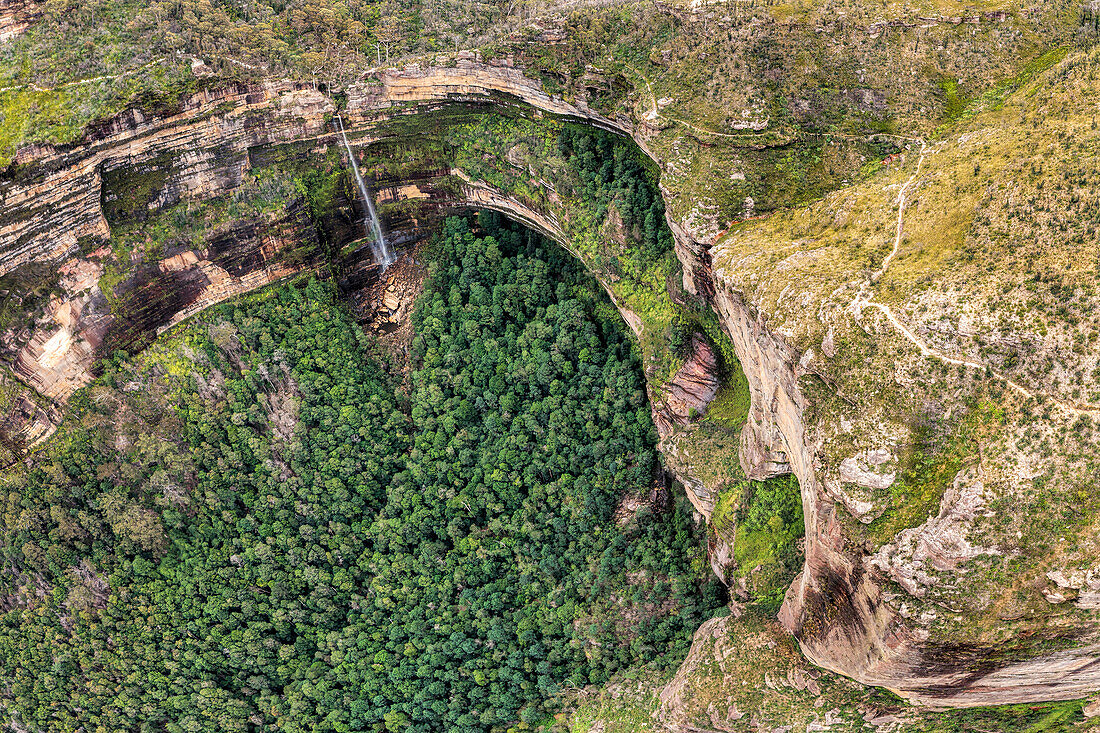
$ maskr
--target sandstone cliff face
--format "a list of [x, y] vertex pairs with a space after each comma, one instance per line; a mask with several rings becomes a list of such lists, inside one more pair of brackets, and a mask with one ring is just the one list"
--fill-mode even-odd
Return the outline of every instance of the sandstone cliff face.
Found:
[[[994, 646], [946, 646], [928, 640], [928, 632], [896, 611], [897, 596], [884, 591], [883, 575], [895, 580], [916, 597], [921, 595], [921, 567], [926, 562], [934, 572], [948, 572], [989, 549], [975, 548], [967, 540], [968, 523], [984, 511], [975, 477], [961, 472], [941, 503], [938, 516], [917, 528], [905, 531], [873, 557], [852, 551], [842, 528], [844, 503], [837, 504], [822, 479], [821, 445], [807, 429], [807, 401], [799, 381], [815, 372], [814, 353], [798, 355], [786, 337], [773, 331], [727, 274], [696, 257], [695, 268], [685, 266], [685, 286], [699, 288], [700, 272], [712, 273], [713, 303], [734, 343], [752, 391], [752, 410], [743, 434], [741, 462], [748, 475], [759, 478], [790, 470], [800, 479], [806, 528], [805, 567], [788, 592], [779, 620], [800, 642], [803, 651], [816, 665], [854, 677], [863, 683], [888, 687], [914, 702], [936, 707], [981, 705], [1079, 698], [1100, 688], [1097, 648], [1091, 644], [1014, 663], [1002, 659]], [[859, 466], [875, 460], [879, 466], [889, 460], [889, 452], [877, 449], [854, 455], [840, 464], [840, 479], [888, 488], [894, 479]], [[854, 517], [860, 518], [860, 507], [848, 507]], [[686, 252], [699, 252], [699, 247], [685, 247]]]
[[40, 0], [0, 0], [0, 43], [22, 33], [35, 20], [41, 15]]
[[[813, 662], [870, 684], [886, 685], [917, 701], [950, 706], [1078, 697], [1100, 687], [1100, 652], [1089, 643], [1016, 661], [996, 657], [993, 645], [951, 649], [928, 637], [928, 623], [910, 613], [890, 582], [912, 596], [932, 581], [914, 569], [927, 560], [935, 572], [952, 572], [989, 548], [970, 540], [960, 528], [983, 511], [980, 472], [961, 472], [929, 522], [910, 527], [881, 547], [853, 546], [845, 529], [848, 512], [857, 520], [875, 516], [875, 504], [847, 487], [857, 485], [870, 492], [890, 490], [876, 450], [894, 455], [882, 434], [906, 436], [904, 428], [893, 429], [886, 407], [861, 422], [854, 410], [829, 412], [823, 397], [807, 395], [813, 379], [837, 380], [828, 360], [836, 338], [888, 339], [842, 307], [816, 309], [826, 298], [812, 293], [794, 305], [784, 302], [786, 290], [770, 301], [757, 275], [724, 244], [717, 247], [714, 222], [671, 219], [686, 290], [708, 301], [718, 314], [748, 380], [753, 404], [741, 437], [740, 461], [749, 478], [762, 478], [790, 472], [799, 478], [807, 530], [805, 568], [788, 593], [780, 618]], [[189, 99], [177, 116], [150, 119], [134, 111], [90, 132], [83, 144], [68, 150], [41, 148], [24, 151], [0, 185], [0, 274], [31, 261], [64, 262], [76, 279], [51, 308], [51, 322], [21, 346], [12, 368], [43, 394], [62, 400], [87, 379], [91, 363], [105, 339], [137, 340], [141, 334], [111, 331], [126, 326], [105, 306], [96, 286], [96, 258], [76, 255], [111, 235], [105, 211], [126, 194], [134, 210], [205, 198], [240, 185], [250, 167], [250, 153], [268, 144], [319, 139], [331, 134], [326, 118], [335, 108], [330, 99], [313, 90], [287, 83], [232, 89]], [[651, 128], [603, 117], [582, 104], [558, 100], [507, 63], [481, 64], [471, 56], [455, 67], [388, 70], [348, 91], [348, 127], [368, 139], [376, 121], [455, 101], [524, 104], [547, 113], [580, 119], [631, 136], [647, 152]], [[179, 252], [151, 265], [133, 291], [135, 302], [168, 275], [184, 292], [171, 307], [140, 321], [136, 330], [157, 332], [212, 303], [297, 271], [272, 256], [303, 234], [232, 233], [232, 237], [261, 253], [259, 264], [235, 271], [212, 255], [217, 246]], [[709, 346], [697, 340], [690, 358], [661, 397], [650, 391], [662, 436], [690, 423], [692, 411], [704, 410], [717, 389]], [[571, 246], [555, 210], [538, 210], [468, 176], [449, 202], [500, 210]], [[112, 182], [120, 171], [146, 176], [148, 190], [120, 191]], [[697, 507], [706, 515], [717, 497], [685, 474]], [[854, 448], [837, 461], [835, 424], [851, 424], [844, 440]], [[899, 370], [913, 359], [902, 343], [891, 339]], [[641, 335], [641, 320], [618, 302], [626, 322]], [[812, 257], [770, 265], [773, 273]], [[828, 284], [843, 295], [845, 286], [842, 279]]]
[[[153, 209], [180, 200], [202, 199], [239, 186], [250, 165], [248, 150], [279, 143], [324, 138], [336, 141], [328, 119], [336, 110], [330, 98], [306, 86], [287, 82], [270, 82], [201, 92], [185, 101], [180, 112], [169, 117], [149, 117], [134, 109], [88, 131], [83, 143], [67, 150], [38, 145], [21, 150], [0, 185], [0, 275], [30, 260], [56, 260], [74, 251], [81, 239], [103, 239], [110, 235], [103, 208], [119, 194], [103, 179], [118, 169], [151, 175], [145, 203]], [[576, 118], [628, 136], [635, 130], [628, 120], [609, 120], [582, 104], [572, 104], [546, 94], [538, 83], [504, 62], [482, 65], [471, 59], [454, 68], [412, 67], [402, 70], [383, 70], [371, 81], [348, 88], [348, 121], [365, 125], [408, 112], [409, 104], [421, 110], [451, 102], [520, 103], [551, 114]]]
[[[709, 487], [697, 477], [697, 471], [681, 445], [691, 434], [695, 427], [693, 423], [703, 416], [716, 395], [720, 386], [718, 375], [717, 357], [713, 349], [698, 333], [692, 337], [689, 355], [668, 384], [651, 391], [654, 421], [660, 440], [659, 448], [664, 456], [666, 466], [684, 486], [688, 497], [697, 512], [709, 523], [717, 498], [716, 487]], [[732, 547], [722, 542], [709, 548], [709, 555], [716, 577], [727, 583], [726, 568], [733, 564]]]
[[[83, 240], [104, 240], [111, 234], [102, 207], [116, 196], [148, 195], [141, 205], [161, 206], [183, 199], [201, 199], [238, 186], [249, 167], [248, 149], [257, 145], [307, 138], [329, 132], [324, 116], [334, 110], [331, 100], [314, 91], [289, 83], [272, 83], [255, 86], [237, 86], [214, 92], [204, 92], [189, 99], [179, 114], [166, 118], [149, 118], [135, 109], [89, 131], [84, 144], [66, 150], [40, 146], [22, 150], [5, 180], [0, 180], [0, 274], [32, 260], [57, 260], [75, 251]], [[142, 174], [161, 174], [143, 190], [116, 191], [104, 186], [104, 176], [124, 167]]]
[[683, 364], [663, 390], [663, 394], [654, 410], [658, 433], [663, 437], [671, 434], [674, 424], [687, 425], [690, 421], [703, 415], [711, 401], [715, 398], [719, 387], [717, 372], [717, 358], [712, 347], [696, 333], [691, 340], [689, 355]]
[[47, 317], [54, 326], [42, 328], [16, 353], [12, 370], [41, 394], [52, 399], [65, 398], [75, 390], [90, 381], [92, 364], [111, 320], [107, 304], [97, 284], [104, 271], [99, 259], [107, 253], [101, 250], [96, 258], [72, 258], [58, 268], [64, 274], [60, 282], [62, 294], [51, 299]]
[[179, 251], [158, 261], [139, 265], [132, 276], [114, 287], [115, 306], [113, 310], [99, 286], [107, 262], [114, 258], [109, 248], [100, 248], [86, 257], [73, 257], [60, 264], [60, 294], [53, 296], [38, 328], [23, 344], [2, 343], [8, 351], [14, 351], [11, 367], [14, 374], [44, 397], [61, 402], [90, 381], [95, 360], [117, 349], [134, 349], [146, 344], [156, 335], [214, 303], [256, 289], [303, 270], [308, 263], [287, 263], [279, 257], [285, 252], [316, 249], [316, 233], [301, 206], [292, 206], [286, 215], [261, 222], [224, 226], [206, 233], [206, 247]]
[[526, 76], [508, 60], [496, 60], [491, 63], [481, 63], [473, 53], [466, 52], [460, 55], [457, 67], [424, 67], [416, 64], [400, 69], [385, 69], [367, 84], [355, 85], [348, 89], [348, 112], [366, 118], [377, 110], [428, 103], [479, 102], [498, 102], [510, 98], [549, 113], [582, 119], [605, 129], [625, 132], [633, 127], [628, 119], [609, 120], [580, 101], [572, 103], [545, 93], [540, 82]]

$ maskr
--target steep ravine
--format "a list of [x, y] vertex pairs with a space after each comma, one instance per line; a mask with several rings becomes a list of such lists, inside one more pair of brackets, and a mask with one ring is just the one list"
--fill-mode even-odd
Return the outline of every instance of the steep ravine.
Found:
[[[1022, 662], [1002, 663], [984, 649], [950, 650], [927, 646], [883, 598], [882, 581], [863, 550], [846, 546], [834, 504], [823, 488], [818, 455], [805, 422], [807, 399], [800, 386], [806, 354], [799, 354], [710, 262], [710, 242], [680, 221], [670, 220], [687, 290], [707, 299], [718, 314], [748, 380], [753, 405], [741, 441], [740, 460], [747, 475], [756, 479], [790, 471], [799, 478], [807, 532], [804, 570], [787, 595], [780, 618], [813, 662], [869, 684], [888, 686], [913, 700], [937, 706], [965, 706], [1081, 697], [1100, 688], [1100, 656], [1094, 646], [1041, 654]], [[63, 150], [41, 147], [23, 151], [0, 185], [0, 274], [31, 262], [53, 262], [94, 269], [95, 252], [108, 236], [104, 177], [119, 169], [138, 171], [152, 178], [145, 206], [156, 207], [173, 200], [201, 200], [240, 185], [250, 167], [250, 150], [275, 143], [328, 141], [332, 135], [326, 119], [336, 108], [330, 97], [302, 85], [279, 83], [199, 94], [172, 117], [150, 118], [133, 111], [89, 132], [82, 144]], [[390, 70], [347, 92], [347, 127], [368, 140], [373, 127], [392, 116], [413, 114], [456, 102], [528, 105], [543, 113], [566, 116], [627, 135], [648, 153], [646, 126], [623, 119], [613, 120], [545, 93], [538, 84], [507, 64], [485, 65], [468, 58], [454, 68]], [[61, 402], [87, 380], [107, 317], [95, 279], [66, 286], [37, 332], [20, 348], [16, 370], [28, 385]], [[187, 278], [186, 294], [147, 322], [157, 331], [209, 304], [265, 284], [309, 265], [281, 260], [277, 253], [298, 246], [305, 235], [292, 229], [289, 238], [263, 231], [254, 238], [263, 253], [252, 266], [234, 273], [209, 257], [209, 250], [178, 254], [156, 264], [157, 271], [177, 284]], [[570, 247], [553, 211], [537, 211], [482, 182], [470, 180], [442, 204], [493, 208], [532, 225]], [[703, 487], [696, 499], [704, 508], [712, 501]], [[637, 330], [628, 310], [623, 317]]]

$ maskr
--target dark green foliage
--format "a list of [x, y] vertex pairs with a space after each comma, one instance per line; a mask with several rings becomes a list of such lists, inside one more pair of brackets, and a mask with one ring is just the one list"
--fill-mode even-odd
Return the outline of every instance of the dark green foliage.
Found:
[[618, 324], [593, 318], [603, 293], [569, 260], [536, 237], [484, 216], [480, 238], [461, 220], [449, 220], [432, 277], [413, 318], [417, 331], [410, 395], [395, 399], [395, 383], [366, 353], [370, 346], [324, 284], [282, 288], [256, 299], [215, 309], [164, 348], [155, 348], [135, 364], [118, 358], [101, 379], [74, 399], [73, 416], [50, 452], [0, 486], [4, 609], [0, 622], [0, 665], [5, 703], [31, 730], [501, 731], [517, 719], [538, 722], [561, 686], [601, 682], [628, 664], [670, 664], [686, 651], [693, 628], [721, 601], [716, 584], [702, 582], [701, 546], [685, 507], [613, 517], [625, 492], [649, 494], [656, 463], [653, 432], [638, 364]]
[[34, 319], [40, 315], [48, 305], [50, 298], [61, 291], [59, 285], [60, 275], [55, 267], [50, 264], [31, 261], [19, 266], [0, 277], [0, 329], [9, 330], [16, 334], [25, 329], [33, 326]]
[[[249, 730], [263, 722], [301, 731], [326, 714], [302, 710], [333, 709], [334, 721], [348, 716], [349, 691], [318, 692], [314, 664], [331, 667], [366, 577], [356, 564], [367, 548], [363, 524], [377, 511], [408, 442], [407, 419], [397, 411], [385, 375], [362, 355], [361, 337], [325, 288], [315, 283], [303, 291], [285, 287], [275, 297], [242, 309], [221, 307], [210, 329], [192, 329], [182, 350], [193, 352], [187, 376], [172, 380], [175, 395], [167, 394], [161, 364], [116, 368], [74, 406], [83, 423], [70, 429], [55, 454], [5, 488], [4, 540], [5, 591], [31, 605], [5, 614], [0, 640], [10, 699], [25, 721], [52, 730], [88, 729], [137, 730], [142, 723], [169, 730]], [[31, 581], [50, 589], [44, 598], [27, 597], [17, 587]]]
[[174, 159], [171, 154], [163, 154], [154, 159], [131, 167], [122, 167], [103, 171], [102, 202], [103, 214], [108, 223], [114, 226], [124, 222], [143, 221], [147, 219], [150, 213], [149, 206], [161, 192], [171, 175]]
[[558, 140], [558, 149], [580, 182], [579, 198], [592, 204], [597, 222], [607, 217], [609, 206], [616, 207], [628, 235], [640, 245], [634, 251], [640, 259], [640, 269], [645, 269], [646, 264], [660, 261], [665, 254], [672, 251], [673, 243], [672, 235], [665, 222], [663, 200], [654, 182], [658, 177], [646, 169], [647, 161], [635, 145], [614, 135], [578, 125], [567, 125], [562, 128]]
[[686, 318], [680, 313], [673, 320], [670, 326], [669, 331], [668, 344], [671, 351], [678, 356], [682, 358], [689, 356], [692, 338], [695, 332], [693, 320]]
[[[491, 234], [479, 239], [460, 218], [448, 220], [429, 290], [417, 308], [415, 354], [422, 366], [413, 374], [412, 416], [418, 430], [403, 487], [392, 494], [380, 522], [400, 530], [376, 538], [378, 610], [398, 605], [405, 587], [424, 587], [416, 617], [426, 621], [403, 628], [408, 645], [466, 660], [463, 670], [444, 673], [418, 658], [385, 657], [395, 667], [378, 692], [397, 703], [414, 730], [447, 730], [476, 730], [508, 723], [518, 706], [538, 718], [534, 703], [555, 693], [564, 681], [574, 686], [601, 682], [622, 666], [686, 652], [692, 627], [718, 602], [716, 586], [700, 595], [689, 564], [699, 551], [687, 510], [677, 507], [664, 516], [643, 510], [620, 530], [612, 518], [623, 492], [649, 489], [656, 466], [653, 431], [640, 370], [618, 322], [591, 317], [603, 296], [594, 282], [581, 277], [573, 260], [531, 233], [502, 227], [495, 215], [481, 215], [481, 226]], [[470, 653], [477, 639], [488, 639], [494, 644]], [[394, 649], [381, 640], [371, 650]], [[399, 562], [406, 554], [418, 557], [418, 562]]]

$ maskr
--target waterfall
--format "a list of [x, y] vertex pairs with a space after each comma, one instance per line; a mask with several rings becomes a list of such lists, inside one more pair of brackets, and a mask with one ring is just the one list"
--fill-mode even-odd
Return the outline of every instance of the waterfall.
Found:
[[337, 114], [335, 118], [363, 203], [368, 214], [364, 218], [364, 227], [367, 233], [371, 238], [371, 247], [374, 258], [384, 271], [394, 262], [395, 258], [388, 244], [385, 239], [377, 213], [365, 183], [358, 168], [357, 162], [347, 139], [341, 117]]

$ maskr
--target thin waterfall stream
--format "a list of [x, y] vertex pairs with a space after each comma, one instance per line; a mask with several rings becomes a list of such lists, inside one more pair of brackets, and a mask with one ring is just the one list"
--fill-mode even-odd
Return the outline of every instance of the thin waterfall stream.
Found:
[[396, 260], [385, 238], [377, 213], [366, 185], [360, 173], [355, 156], [352, 151], [345, 132], [341, 117], [337, 114], [335, 118], [360, 194], [367, 212], [364, 218], [364, 226], [367, 233], [371, 238], [370, 244], [374, 258], [384, 271]]

